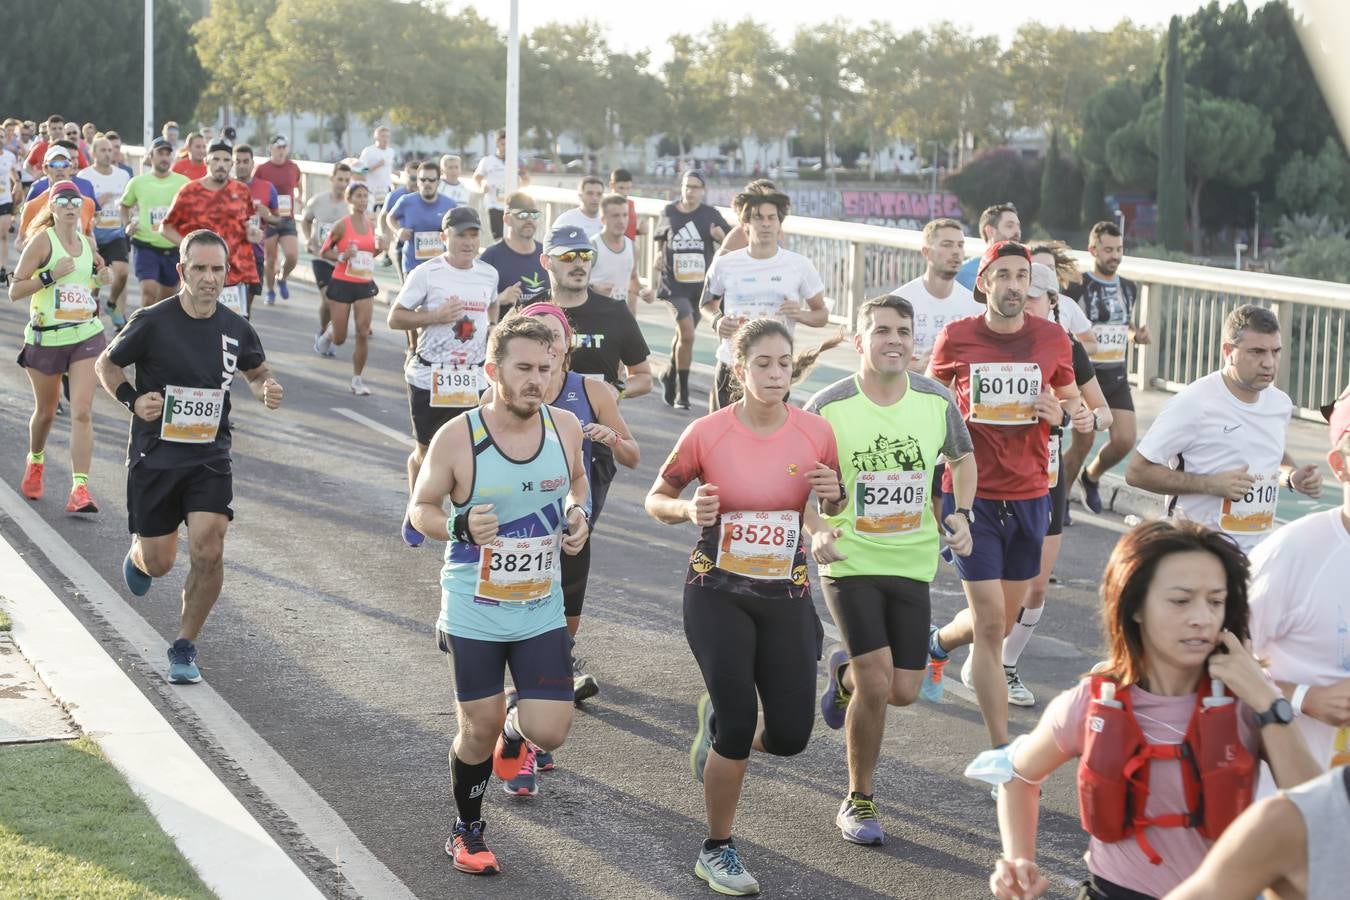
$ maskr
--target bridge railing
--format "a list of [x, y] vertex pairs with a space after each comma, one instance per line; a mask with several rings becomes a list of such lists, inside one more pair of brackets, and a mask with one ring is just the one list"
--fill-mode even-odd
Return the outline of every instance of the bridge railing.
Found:
[[[1148, 324], [1153, 344], [1134, 347], [1128, 360], [1133, 384], [1175, 391], [1221, 365], [1221, 334], [1224, 317], [1236, 306], [1253, 302], [1273, 309], [1281, 321], [1284, 346], [1277, 384], [1291, 396], [1300, 416], [1320, 420], [1317, 407], [1338, 394], [1350, 380], [1350, 285], [1131, 257], [1127, 255], [1119, 273], [1139, 283], [1139, 321]], [[833, 322], [850, 326], [857, 306], [867, 298], [891, 290], [924, 272], [921, 233], [916, 231], [788, 215], [784, 228], [786, 246], [809, 257], [820, 271]], [[648, 280], [654, 269], [655, 248], [651, 238], [666, 201], [634, 196], [635, 207], [648, 232], [638, 239], [639, 275]], [[528, 189], [545, 212], [540, 240], [557, 214], [577, 205], [577, 194], [570, 189], [535, 185]], [[307, 197], [326, 189], [331, 164], [297, 160], [304, 175]], [[967, 237], [967, 253], [982, 252], [983, 241]], [[1092, 262], [1086, 253], [1075, 253], [1081, 269], [1088, 270]], [[127, 156], [139, 158], [139, 148], [127, 148]], [[722, 208], [723, 216], [732, 221], [730, 210]]]

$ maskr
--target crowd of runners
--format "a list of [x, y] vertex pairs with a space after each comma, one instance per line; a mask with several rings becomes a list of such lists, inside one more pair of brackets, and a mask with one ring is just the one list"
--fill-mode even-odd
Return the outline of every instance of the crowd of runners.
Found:
[[[384, 127], [360, 155], [332, 166], [328, 189], [310, 196], [283, 134], [263, 149], [166, 124], [136, 169], [124, 160], [118, 134], [50, 117], [39, 125], [8, 118], [0, 136], [0, 278], [31, 309], [19, 358], [34, 392], [22, 494], [42, 500], [54, 416], [70, 415], [70, 514], [98, 513], [89, 484], [96, 384], [128, 409], [126, 587], [140, 597], [173, 567], [184, 527], [190, 566], [168, 672], [173, 684], [200, 682], [196, 642], [221, 590], [232, 505], [230, 387], [241, 373], [255, 399], [274, 411], [284, 399], [253, 322], [255, 299], [287, 303], [303, 239], [320, 299], [312, 349], [322, 359], [351, 343], [351, 393], [363, 397], [379, 267], [393, 267], [401, 285], [388, 299], [387, 328], [408, 334], [404, 374], [412, 436], [406, 509], [389, 517], [408, 547], [445, 543], [437, 640], [450, 659], [458, 725], [449, 760], [455, 819], [445, 848], [457, 870], [483, 875], [504, 869], [486, 843], [483, 807], [494, 775], [511, 796], [534, 796], [568, 735], [575, 706], [601, 691], [576, 654], [597, 527], [612, 483], [642, 455], [623, 408], [656, 387], [671, 410], [690, 410], [695, 342], [717, 344], [706, 408], [667, 449], [644, 508], [657, 523], [697, 526], [683, 587], [684, 630], [705, 684], [688, 758], [705, 796], [708, 828], [693, 869], [717, 893], [745, 896], [760, 891], [732, 837], [751, 751], [791, 757], [806, 748], [817, 715], [846, 738], [835, 827], [842, 839], [870, 847], [886, 840], [877, 767], [889, 707], [942, 701], [946, 666], [956, 648], [969, 646], [959, 678], [974, 691], [991, 746], [966, 772], [993, 787], [1003, 848], [989, 882], [995, 897], [1040, 897], [1050, 885], [1035, 863], [1039, 783], [1072, 759], [1089, 850], [1081, 898], [1197, 898], [1339, 896], [1350, 879], [1350, 766], [1350, 593], [1350, 389], [1327, 406], [1330, 464], [1345, 502], [1280, 528], [1275, 515], [1281, 492], [1320, 496], [1320, 461], [1292, 458], [1285, 444], [1294, 405], [1275, 384], [1284, 343], [1278, 316], [1258, 304], [1235, 307], [1222, 325], [1222, 368], [1180, 390], [1139, 440], [1129, 378], [1130, 347], [1150, 343], [1134, 283], [1119, 275], [1124, 237], [1110, 221], [1091, 227], [1087, 273], [1060, 242], [1023, 243], [1014, 206], [991, 206], [978, 221], [985, 252], [967, 260], [961, 222], [936, 218], [923, 229], [924, 274], [888, 294], [859, 299], [846, 331], [830, 332], [824, 281], [812, 260], [781, 245], [791, 199], [770, 181], [755, 180], [734, 198], [735, 223], [704, 202], [706, 179], [690, 169], [651, 232], [658, 260], [649, 285], [639, 277], [631, 173], [580, 179], [577, 207], [548, 222], [526, 188], [508, 193], [504, 133], [465, 183], [456, 155], [398, 166]], [[1088, 511], [1102, 512], [1101, 478], [1122, 461], [1129, 484], [1166, 497], [1168, 516], [1130, 529], [1100, 573], [1106, 659], [1048, 703], [1035, 731], [1012, 739], [1007, 708], [1038, 703], [1018, 672], [1023, 651], [1046, 615], [1045, 600], [1076, 486]], [[823, 352], [847, 339], [858, 371], [808, 397], [793, 390]], [[655, 363], [634, 312], [659, 298], [676, 326], [668, 358]], [[933, 623], [929, 587], [943, 565], [957, 574], [968, 605], [949, 622]], [[842, 642], [827, 649], [812, 594], [811, 561]]]

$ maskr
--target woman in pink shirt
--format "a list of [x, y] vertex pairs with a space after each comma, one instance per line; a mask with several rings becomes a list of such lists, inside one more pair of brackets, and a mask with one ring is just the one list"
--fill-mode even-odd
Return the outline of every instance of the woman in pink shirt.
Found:
[[[787, 757], [803, 751], [813, 726], [816, 671], [823, 635], [807, 582], [806, 542], [800, 540], [802, 512], [812, 492], [826, 514], [837, 514], [845, 503], [833, 430], [823, 418], [786, 404], [785, 398], [804, 361], [795, 359], [788, 329], [775, 320], [759, 319], [744, 324], [733, 337], [735, 375], [746, 391], [736, 402], [692, 423], [680, 437], [645, 500], [648, 513], [665, 524], [694, 523], [702, 532], [691, 557], [684, 589], [684, 622], [687, 639], [700, 667], [708, 692], [699, 700], [699, 730], [690, 753], [693, 775], [703, 782], [710, 831], [695, 864], [695, 873], [721, 894], [757, 894], [758, 884], [741, 863], [730, 834], [751, 749]], [[700, 482], [691, 500], [680, 496], [690, 482]], [[758, 721], [759, 698], [763, 701], [763, 724]]]
[[[1298, 729], [1287, 727], [1293, 712], [1246, 646], [1248, 617], [1248, 560], [1227, 536], [1186, 520], [1165, 519], [1142, 524], [1119, 540], [1107, 565], [1100, 590], [1109, 657], [1087, 678], [1052, 701], [1035, 730], [1010, 746], [1014, 776], [999, 789], [998, 812], [1003, 851], [989, 882], [994, 896], [1008, 900], [1041, 897], [1050, 887], [1035, 863], [1039, 784], [1064, 763], [1078, 757], [1080, 814], [1090, 834], [1116, 832], [1114, 841], [1091, 836], [1086, 857], [1089, 873], [1078, 900], [1142, 900], [1163, 897], [1197, 868], [1220, 830], [1250, 801], [1257, 758], [1268, 762], [1280, 787], [1294, 786], [1319, 773]], [[1151, 750], [1147, 766], [1126, 790], [1123, 770], [1142, 761], [1125, 748], [1125, 738], [1135, 726]], [[1206, 789], [1195, 795], [1198, 779], [1183, 774], [1183, 765], [1206, 774]], [[1142, 799], [1144, 808], [1129, 819], [1124, 811]], [[1204, 720], [1229, 723], [1206, 733]]]

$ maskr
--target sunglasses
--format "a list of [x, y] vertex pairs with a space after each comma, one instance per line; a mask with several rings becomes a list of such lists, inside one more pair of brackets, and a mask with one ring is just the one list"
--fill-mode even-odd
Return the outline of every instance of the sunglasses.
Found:
[[418, 182], [423, 183], [434, 183], [439, 181], [439, 177], [418, 177]]
[[540, 218], [542, 213], [538, 211], [516, 210], [511, 212], [512, 217], [520, 221], [531, 220], [535, 220]]
[[48, 168], [62, 169], [71, 167], [72, 163], [66, 159], [56, 159], [46, 164]]
[[51, 199], [50, 206], [61, 208], [67, 208], [76, 207], [82, 205], [83, 201], [81, 196], [74, 196], [64, 195]]
[[551, 254], [553, 258], [565, 263], [571, 263], [579, 260], [586, 261], [590, 261], [595, 258], [596, 252], [594, 249], [582, 249], [580, 250], [569, 250], [559, 254]]

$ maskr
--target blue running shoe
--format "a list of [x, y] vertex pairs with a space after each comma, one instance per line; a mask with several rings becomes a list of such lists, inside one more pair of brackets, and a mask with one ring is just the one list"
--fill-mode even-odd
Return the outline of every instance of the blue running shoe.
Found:
[[552, 752], [536, 748], [535, 769], [540, 772], [551, 771], [555, 769], [555, 763]]
[[276, 291], [273, 289], [266, 290], [265, 305], [274, 305], [276, 301]]
[[536, 769], [537, 759], [537, 749], [527, 741], [525, 759], [517, 775], [503, 785], [504, 792], [512, 796], [532, 797], [538, 795], [538, 789]]
[[1084, 470], [1080, 477], [1080, 482], [1082, 486], [1084, 495], [1084, 504], [1094, 513], [1100, 514], [1104, 510], [1099, 488], [1099, 483], [1090, 479]]
[[171, 645], [168, 651], [169, 665], [169, 681], [174, 684], [193, 684], [201, 682], [202, 678], [195, 661], [197, 653], [193, 642], [180, 638]]
[[823, 720], [833, 731], [843, 727], [851, 694], [843, 688], [840, 673], [841, 668], [847, 664], [850, 658], [846, 650], [838, 646], [831, 652], [828, 662], [829, 681], [819, 701]]
[[878, 846], [884, 843], [885, 833], [879, 822], [874, 801], [855, 795], [851, 795], [842, 802], [835, 821], [845, 839], [853, 843], [870, 846]]
[[944, 693], [943, 676], [943, 670], [949, 659], [948, 655], [940, 649], [937, 639], [938, 627], [930, 625], [929, 656], [925, 675], [920, 690], [920, 698], [928, 702], [937, 703], [942, 701]]
[[695, 778], [701, 783], [703, 782], [703, 771], [709, 754], [712, 748], [714, 725], [714, 713], [709, 693], [704, 693], [700, 698], [697, 709], [699, 724], [698, 729], [690, 750], [690, 760], [691, 770]]
[[282, 299], [285, 300], [290, 298], [289, 290], [287, 281], [284, 279], [277, 279], [276, 285]]
[[124, 581], [132, 593], [137, 596], [143, 596], [147, 594], [154, 579], [134, 565], [130, 549], [124, 559], [123, 570]]
[[421, 546], [425, 540], [425, 536], [421, 533], [411, 524], [409, 516], [405, 512], [405, 517], [402, 523], [401, 532], [403, 541], [411, 548], [417, 548]]

